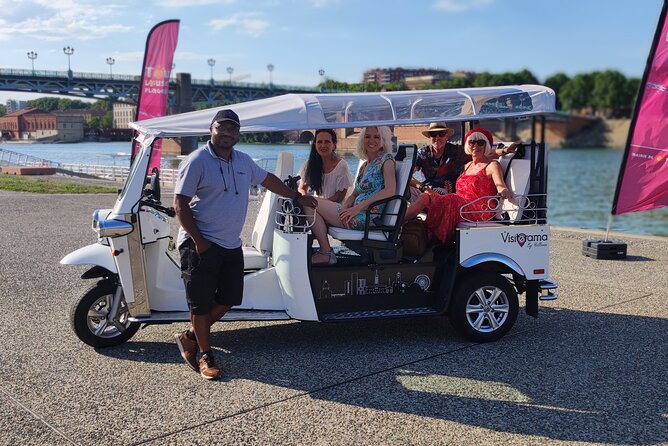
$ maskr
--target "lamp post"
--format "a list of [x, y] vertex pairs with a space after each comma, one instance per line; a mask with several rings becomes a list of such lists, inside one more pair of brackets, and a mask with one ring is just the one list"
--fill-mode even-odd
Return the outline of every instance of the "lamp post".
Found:
[[226, 70], [229, 75], [229, 81], [231, 84], [232, 80], [232, 74], [234, 70], [233, 67], [229, 66]]
[[33, 77], [35, 75], [34, 62], [38, 55], [38, 53], [33, 51], [29, 51], [27, 54], [27, 56], [31, 61], [32, 73]]
[[106, 58], [106, 63], [109, 64], [110, 72], [110, 78], [113, 79], [112, 65], [115, 63], [115, 59], [111, 57], [107, 57], [109, 58]]
[[63, 48], [63, 52], [67, 55], [68, 59], [68, 79], [72, 80], [72, 73], [70, 59], [71, 56], [74, 52], [74, 48], [68, 46]]
[[318, 74], [319, 74], [321, 78], [320, 89], [321, 93], [324, 87], [324, 80], [325, 70], [321, 68], [321, 69], [318, 70]]
[[214, 84], [213, 71], [213, 67], [214, 67], [216, 63], [215, 59], [211, 58], [207, 60], [208, 65], [210, 66], [211, 74], [211, 80], [210, 80], [212, 87]]
[[273, 83], [272, 80], [272, 73], [274, 69], [275, 68], [273, 64], [269, 64], [267, 65], [267, 69], [269, 72], [269, 83], [270, 87], [271, 87]]

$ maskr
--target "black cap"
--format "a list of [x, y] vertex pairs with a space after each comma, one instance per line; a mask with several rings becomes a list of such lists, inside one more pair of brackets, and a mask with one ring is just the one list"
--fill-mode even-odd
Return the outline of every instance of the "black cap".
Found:
[[218, 111], [212, 120], [211, 125], [213, 126], [214, 123], [224, 121], [233, 121], [236, 125], [240, 126], [239, 116], [233, 111], [229, 109], [224, 109]]

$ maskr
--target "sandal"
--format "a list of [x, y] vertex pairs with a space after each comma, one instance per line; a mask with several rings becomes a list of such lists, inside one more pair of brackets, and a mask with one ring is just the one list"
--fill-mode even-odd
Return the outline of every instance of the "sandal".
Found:
[[315, 265], [320, 264], [336, 264], [337, 260], [335, 255], [333, 251], [326, 252], [322, 251], [319, 251], [312, 255], [311, 263]]

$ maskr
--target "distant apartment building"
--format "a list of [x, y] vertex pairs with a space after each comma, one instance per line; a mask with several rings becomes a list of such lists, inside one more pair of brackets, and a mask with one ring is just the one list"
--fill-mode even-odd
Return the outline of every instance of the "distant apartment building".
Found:
[[465, 77], [471, 78], [475, 77], [475, 73], [462, 71], [451, 72], [446, 70], [427, 68], [414, 68], [410, 69], [402, 68], [376, 68], [365, 71], [363, 75], [363, 83], [372, 83], [385, 84], [405, 81], [407, 87], [413, 89], [424, 86], [432, 85], [444, 80]]
[[135, 121], [137, 106], [134, 104], [118, 102], [113, 104], [113, 127], [117, 129], [129, 129], [129, 122]]
[[19, 110], [27, 107], [27, 102], [13, 99], [8, 99], [6, 102], [6, 113], [8, 114], [16, 112]]
[[65, 115], [59, 116], [53, 113], [49, 113], [33, 107], [29, 107], [8, 114], [0, 118], [0, 130], [3, 138], [13, 140], [30, 140], [46, 142], [77, 142], [83, 140], [83, 118], [80, 116], [69, 116]]
[[370, 83], [375, 82], [381, 84], [385, 84], [404, 81], [407, 77], [436, 76], [442, 78], [447, 78], [451, 75], [450, 71], [437, 69], [425, 68], [373, 68], [375, 69], [366, 70], [363, 75], [363, 83]]

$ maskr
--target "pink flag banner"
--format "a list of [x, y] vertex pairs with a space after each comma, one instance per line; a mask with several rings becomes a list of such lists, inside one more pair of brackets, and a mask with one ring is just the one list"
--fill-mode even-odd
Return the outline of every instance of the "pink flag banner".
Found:
[[[164, 116], [167, 110], [169, 87], [169, 81], [171, 74], [174, 54], [178, 40], [179, 20], [168, 20], [160, 23], [153, 27], [147, 38], [137, 109], [136, 121], [139, 121]], [[153, 149], [149, 165], [149, 173], [155, 166], [160, 170], [161, 150], [161, 140], [157, 139], [153, 144]], [[135, 143], [133, 149], [133, 160], [138, 150], [139, 145]]]
[[668, 206], [668, 23], [666, 16], [668, 0], [663, 7], [656, 33], [641, 86], [629, 132], [625, 153], [620, 170], [615, 197], [613, 201], [612, 214], [617, 215], [630, 212], [643, 211]]

